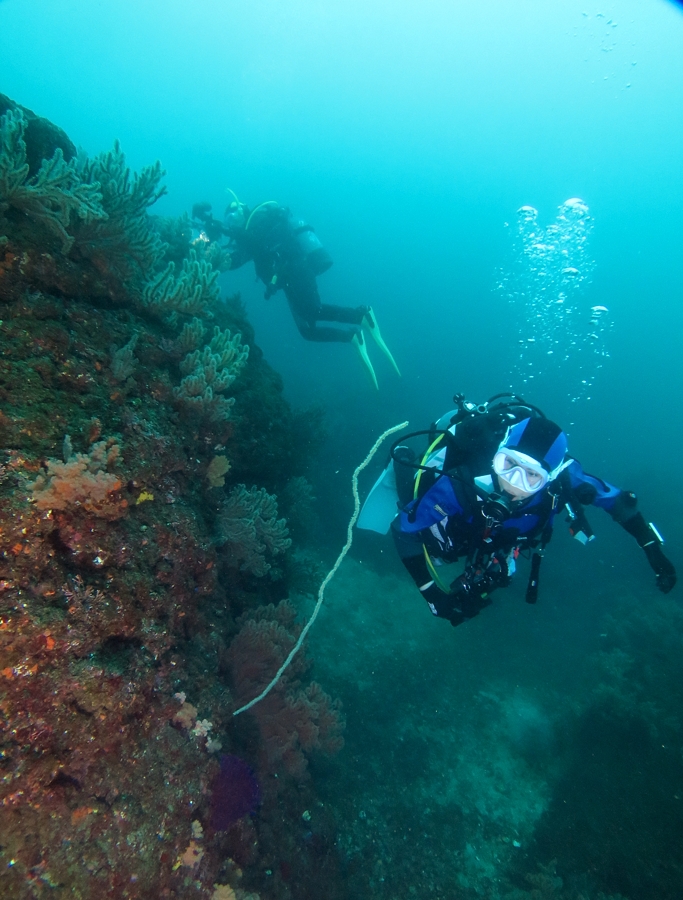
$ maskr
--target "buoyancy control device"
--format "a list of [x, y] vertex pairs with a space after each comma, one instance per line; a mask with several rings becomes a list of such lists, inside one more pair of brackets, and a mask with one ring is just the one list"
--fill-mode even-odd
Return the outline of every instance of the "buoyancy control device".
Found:
[[328, 270], [333, 263], [331, 256], [324, 247], [311, 226], [301, 219], [294, 219], [289, 209], [281, 206], [275, 201], [266, 201], [258, 206], [250, 215], [246, 224], [246, 231], [256, 235], [261, 234], [261, 241], [266, 240], [273, 250], [277, 247], [281, 253], [284, 247], [295, 245], [309, 271], [316, 277]]

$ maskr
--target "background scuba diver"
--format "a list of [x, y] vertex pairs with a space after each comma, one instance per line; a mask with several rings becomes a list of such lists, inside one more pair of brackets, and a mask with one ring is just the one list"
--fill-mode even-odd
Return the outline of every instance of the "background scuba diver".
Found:
[[[376, 387], [377, 379], [367, 351], [363, 328], [370, 333], [399, 376], [400, 371], [381, 335], [374, 312], [370, 306], [346, 307], [321, 303], [316, 278], [331, 267], [333, 261], [309, 225], [293, 218], [289, 210], [272, 201], [266, 201], [251, 211], [236, 198], [227, 209], [223, 224], [213, 217], [210, 203], [196, 203], [191, 214], [210, 242], [227, 236], [232, 269], [236, 269], [253, 259], [257, 276], [266, 285], [265, 298], [269, 299], [279, 290], [283, 290], [299, 332], [306, 340], [324, 342], [350, 342], [354, 344]], [[332, 322], [346, 327], [333, 327], [319, 322]]]
[[[571, 534], [585, 544], [594, 538], [582, 508], [588, 504], [602, 508], [638, 542], [655, 574], [658, 589], [667, 594], [676, 584], [676, 571], [661, 549], [663, 541], [657, 529], [637, 511], [637, 497], [584, 472], [579, 462], [567, 455], [567, 439], [561, 428], [516, 395], [502, 394], [479, 406], [465, 402], [460, 394], [455, 399], [459, 407], [441, 418], [429, 432], [418, 432], [406, 437], [430, 434], [430, 444], [419, 463], [404, 438], [392, 447], [392, 461], [369, 494], [357, 525], [386, 533], [390, 524], [399, 555], [434, 615], [448, 619], [454, 626], [477, 615], [489, 603], [492, 590], [509, 585], [519, 553], [527, 551], [531, 558], [531, 570], [526, 595], [527, 602], [536, 602], [541, 558], [552, 533], [553, 518], [563, 509], [568, 513]], [[465, 569], [451, 584], [445, 584], [437, 572], [441, 565], [465, 559]], [[391, 495], [395, 501], [391, 512], [387, 500]], [[399, 512], [396, 516], [395, 497], [399, 496]]]

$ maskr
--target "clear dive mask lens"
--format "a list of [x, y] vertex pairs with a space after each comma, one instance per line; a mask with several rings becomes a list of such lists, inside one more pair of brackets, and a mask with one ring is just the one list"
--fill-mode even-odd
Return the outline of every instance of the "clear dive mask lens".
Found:
[[545, 487], [549, 480], [549, 474], [540, 463], [527, 455], [513, 450], [501, 449], [495, 455], [493, 459], [493, 470], [499, 478], [511, 486], [530, 494], [536, 493]]

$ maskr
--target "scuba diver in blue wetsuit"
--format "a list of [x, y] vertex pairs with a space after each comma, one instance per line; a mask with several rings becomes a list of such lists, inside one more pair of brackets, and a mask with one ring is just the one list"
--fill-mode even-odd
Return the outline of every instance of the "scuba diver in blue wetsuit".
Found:
[[372, 336], [399, 376], [400, 372], [393, 357], [381, 335], [373, 309], [369, 306], [346, 307], [321, 303], [316, 278], [331, 267], [332, 260], [310, 226], [293, 218], [289, 210], [272, 201], [263, 202], [251, 211], [236, 198], [227, 209], [223, 224], [212, 217], [210, 203], [195, 204], [191, 214], [209, 241], [227, 237], [232, 270], [250, 261], [254, 262], [256, 274], [266, 287], [265, 298], [269, 300], [279, 289], [283, 291], [300, 334], [309, 341], [353, 343], [374, 384], [378, 386], [373, 366], [367, 351], [364, 330]]
[[[392, 459], [365, 502], [357, 526], [385, 533], [391, 528], [400, 557], [434, 615], [447, 619], [455, 626], [475, 616], [489, 603], [492, 590], [509, 585], [519, 554], [532, 559], [526, 595], [527, 602], [536, 603], [541, 560], [551, 536], [555, 515], [565, 511], [574, 537], [587, 544], [594, 537], [582, 507], [592, 505], [603, 509], [637, 541], [656, 576], [656, 585], [664, 594], [672, 590], [676, 582], [675, 568], [662, 551], [663, 540], [653, 523], [647, 523], [637, 508], [637, 497], [583, 471], [578, 461], [567, 455], [567, 435], [538, 409], [514, 394], [501, 394], [478, 406], [464, 401], [463, 395], [456, 395], [457, 408], [440, 419], [429, 432], [416, 432], [401, 439], [392, 448]], [[429, 445], [419, 460], [408, 444], [419, 435], [428, 435]], [[464, 569], [452, 580], [440, 574], [448, 564], [464, 560]]]

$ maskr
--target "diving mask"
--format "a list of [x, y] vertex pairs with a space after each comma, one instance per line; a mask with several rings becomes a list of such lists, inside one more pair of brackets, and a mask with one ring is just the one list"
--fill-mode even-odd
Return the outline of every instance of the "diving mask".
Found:
[[246, 206], [238, 201], [234, 201], [226, 208], [224, 221], [227, 229], [235, 231], [244, 229], [246, 224]]
[[549, 474], [539, 462], [531, 457], [515, 450], [503, 448], [496, 453], [493, 459], [493, 470], [500, 480], [519, 490], [529, 494], [534, 494], [541, 490], [547, 485], [550, 478]]

